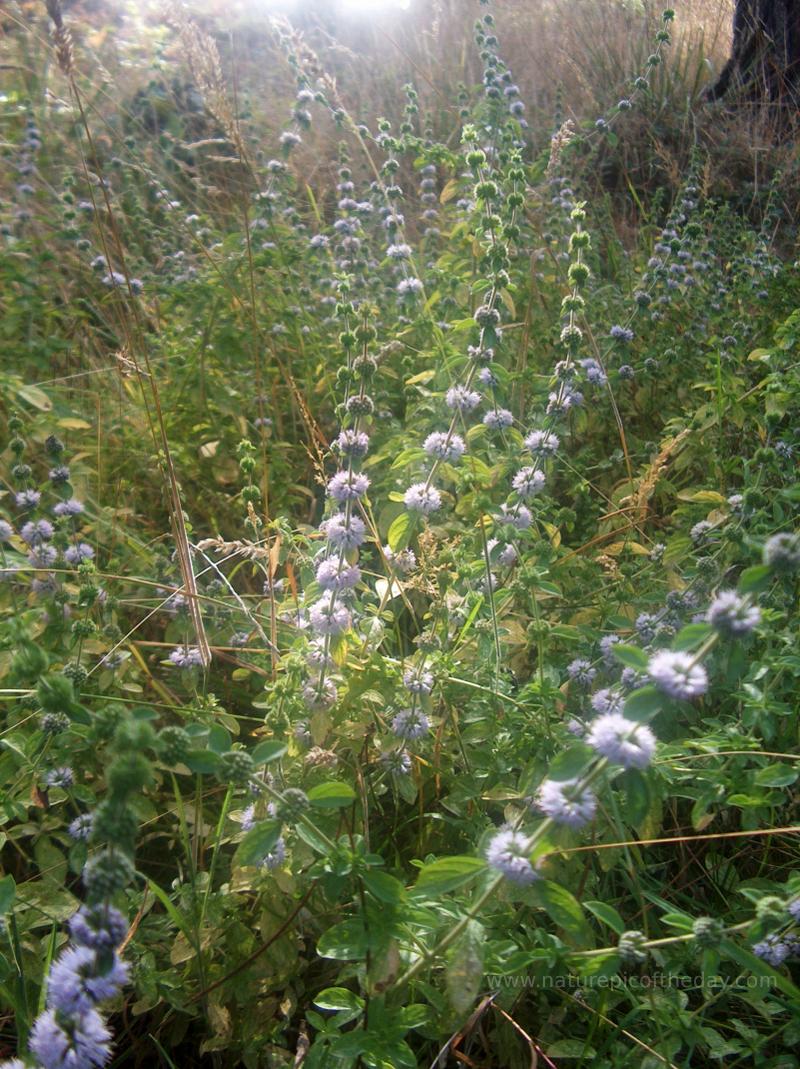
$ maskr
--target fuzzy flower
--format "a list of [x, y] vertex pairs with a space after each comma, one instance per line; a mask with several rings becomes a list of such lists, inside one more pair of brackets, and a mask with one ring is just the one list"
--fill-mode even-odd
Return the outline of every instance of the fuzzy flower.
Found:
[[69, 546], [64, 552], [64, 558], [67, 563], [73, 565], [77, 565], [86, 560], [91, 560], [94, 556], [94, 551], [92, 547], [84, 542], [80, 542], [76, 545]]
[[475, 408], [480, 402], [480, 394], [461, 385], [457, 385], [450, 388], [445, 395], [445, 399], [447, 406], [451, 409], [462, 412], [468, 412]]
[[345, 561], [340, 564], [337, 558], [328, 558], [320, 563], [316, 571], [316, 580], [322, 590], [331, 591], [350, 589], [357, 585], [361, 578], [361, 571], [357, 565], [348, 565]]
[[553, 432], [546, 430], [537, 430], [531, 432], [524, 440], [525, 447], [535, 456], [544, 457], [554, 454], [558, 449], [560, 444], [559, 439]]
[[423, 284], [419, 278], [407, 278], [400, 281], [397, 286], [397, 292], [400, 297], [411, 296], [415, 295], [421, 292], [423, 288]]
[[671, 697], [679, 699], [690, 699], [704, 694], [708, 688], [708, 677], [705, 669], [702, 665], [694, 663], [694, 658], [688, 653], [676, 651], [662, 650], [652, 656], [648, 664], [647, 672], [651, 680], [658, 688]]
[[496, 553], [496, 562], [505, 567], [512, 567], [517, 560], [518, 554], [516, 549], [512, 543], [506, 543], [501, 546], [497, 539], [491, 539], [487, 544], [487, 548], [490, 556], [494, 553], [500, 545], [500, 550]]
[[332, 708], [338, 699], [338, 690], [332, 679], [326, 677], [324, 680], [312, 679], [303, 687], [302, 696], [307, 707], [312, 710], [323, 710]]
[[90, 838], [93, 828], [94, 819], [92, 813], [84, 813], [72, 820], [68, 827], [68, 833], [73, 840], [81, 842], [86, 842]]
[[421, 482], [409, 487], [404, 496], [404, 503], [409, 511], [418, 512], [426, 516], [438, 510], [441, 506], [441, 495], [436, 488]]
[[625, 699], [623, 695], [613, 688], [604, 688], [594, 693], [591, 698], [591, 705], [593, 710], [598, 714], [621, 713], [624, 705]]
[[45, 569], [53, 566], [57, 560], [58, 552], [56, 548], [50, 544], [42, 544], [33, 548], [28, 555], [28, 560], [33, 567], [40, 569]]
[[590, 789], [578, 787], [577, 780], [558, 781], [547, 779], [540, 786], [534, 800], [535, 805], [556, 823], [561, 823], [573, 828], [579, 828], [594, 818], [598, 799]]
[[616, 663], [616, 659], [613, 653], [613, 646], [620, 642], [620, 637], [615, 634], [609, 634], [602, 637], [599, 644], [604, 663], [610, 667]]
[[41, 493], [36, 490], [28, 489], [15, 494], [15, 503], [18, 509], [22, 510], [35, 508], [39, 503], [41, 499]]
[[483, 424], [491, 430], [503, 430], [512, 426], [514, 421], [513, 415], [510, 410], [502, 408], [495, 408], [487, 412], [483, 418]]
[[533, 519], [532, 513], [526, 506], [518, 503], [513, 505], [504, 504], [500, 506], [501, 512], [499, 522], [509, 524], [518, 530], [526, 530], [531, 526]]
[[65, 790], [74, 785], [74, 771], [68, 766], [62, 766], [47, 771], [44, 776], [45, 785], [49, 788], [57, 787]]
[[48, 521], [43, 519], [36, 521], [30, 521], [24, 524], [20, 530], [20, 536], [30, 547], [38, 546], [50, 540], [53, 535], [53, 527]]
[[340, 503], [359, 499], [366, 494], [370, 481], [365, 474], [343, 470], [336, 473], [330, 480], [327, 487], [327, 493], [334, 500]]
[[690, 533], [690, 538], [695, 545], [699, 545], [706, 541], [709, 534], [712, 530], [714, 525], [708, 521], [700, 521], [691, 528]]
[[169, 655], [169, 661], [178, 668], [187, 669], [202, 665], [202, 658], [198, 647], [184, 646], [177, 646]]
[[58, 1017], [55, 1010], [50, 1009], [39, 1015], [33, 1026], [29, 1042], [30, 1049], [43, 1069], [91, 1069], [105, 1065], [111, 1056], [111, 1034], [99, 1013], [92, 1009], [67, 1022]]
[[415, 740], [426, 735], [430, 729], [430, 723], [426, 715], [419, 709], [406, 708], [400, 711], [392, 718], [392, 730], [396, 736], [407, 741]]
[[115, 953], [111, 958], [106, 968], [101, 971], [98, 956], [94, 950], [83, 946], [69, 947], [52, 965], [49, 973], [47, 987], [47, 1007], [69, 1016], [80, 1015], [94, 1008], [96, 1004], [114, 996], [128, 980], [128, 968]]
[[609, 760], [626, 768], [645, 768], [650, 762], [655, 750], [656, 740], [651, 730], [645, 725], [631, 721], [617, 713], [610, 713], [602, 716], [593, 721], [589, 728], [586, 740], [597, 752]]
[[489, 865], [500, 872], [511, 882], [524, 885], [534, 882], [539, 876], [528, 858], [527, 840], [526, 836], [509, 828], [505, 828], [497, 832], [490, 840], [485, 853], [486, 859]]
[[456, 463], [463, 455], [466, 448], [463, 438], [455, 433], [449, 435], [445, 432], [432, 432], [425, 440], [423, 446], [424, 450], [428, 455], [447, 462]]
[[350, 628], [351, 624], [351, 615], [349, 609], [340, 600], [323, 597], [313, 604], [308, 611], [309, 620], [314, 631], [320, 635], [337, 636]]
[[411, 573], [416, 567], [417, 563], [415, 553], [410, 549], [404, 549], [394, 552], [389, 545], [383, 547], [383, 553], [388, 563], [398, 572], [403, 575]]
[[359, 546], [363, 543], [366, 537], [366, 527], [363, 521], [357, 516], [347, 517], [345, 513], [336, 513], [322, 523], [320, 529], [327, 538], [331, 545], [338, 549], [350, 550]]
[[781, 532], [770, 537], [763, 546], [763, 562], [778, 571], [789, 572], [800, 569], [800, 534], [793, 532]]
[[401, 748], [401, 749], [383, 751], [380, 756], [381, 764], [389, 775], [405, 776], [409, 774], [412, 766], [411, 757], [407, 751]]
[[366, 433], [352, 429], [346, 429], [341, 431], [331, 446], [342, 456], [362, 459], [367, 454], [369, 446], [369, 438]]
[[284, 861], [286, 857], [286, 846], [284, 838], [279, 836], [271, 851], [264, 856], [259, 863], [259, 867], [272, 870], [280, 866]]
[[90, 906], [83, 905], [68, 921], [71, 937], [76, 944], [98, 950], [112, 949], [122, 942], [128, 930], [128, 925], [124, 916], [115, 907], [105, 904]]
[[524, 467], [514, 477], [512, 481], [512, 487], [519, 495], [524, 500], [529, 500], [541, 492], [544, 488], [546, 480], [544, 472], [532, 467]]
[[800, 896], [794, 898], [788, 903], [787, 908], [790, 915], [796, 922], [800, 922]]
[[406, 689], [412, 693], [421, 694], [430, 694], [434, 684], [434, 679], [433, 675], [430, 671], [409, 669], [404, 674], [403, 679], [403, 683]]
[[84, 506], [82, 502], [75, 498], [68, 499], [70, 500], [60, 502], [54, 506], [52, 511], [57, 517], [74, 516], [81, 514], [84, 510]]
[[256, 824], [255, 808], [255, 803], [252, 803], [242, 811], [241, 824], [243, 830], [247, 832], [253, 829]]
[[583, 658], [575, 658], [567, 667], [567, 673], [570, 679], [580, 686], [588, 688], [596, 677], [597, 671], [592, 667], [591, 662]]
[[757, 606], [750, 605], [734, 590], [720, 591], [712, 602], [707, 612], [706, 619], [715, 629], [736, 636], [745, 635], [752, 631], [760, 622], [761, 612]]
[[753, 945], [753, 953], [773, 967], [778, 968], [791, 955], [792, 946], [773, 933], [769, 935], [762, 941]]
[[0, 520], [0, 543], [8, 542], [13, 535], [13, 528], [6, 520]]

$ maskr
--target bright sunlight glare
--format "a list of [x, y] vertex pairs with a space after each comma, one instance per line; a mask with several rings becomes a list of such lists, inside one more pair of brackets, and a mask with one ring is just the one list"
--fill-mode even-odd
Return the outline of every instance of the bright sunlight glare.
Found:
[[[382, 15], [406, 10], [410, 8], [412, 0], [326, 0], [325, 7], [341, 14]], [[279, 13], [289, 13], [300, 8], [313, 11], [315, 5], [314, 0], [257, 0], [259, 6], [270, 12]]]

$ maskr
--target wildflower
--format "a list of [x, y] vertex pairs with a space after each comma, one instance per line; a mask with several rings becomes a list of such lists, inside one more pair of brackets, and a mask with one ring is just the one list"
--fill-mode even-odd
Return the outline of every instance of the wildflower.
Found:
[[546, 480], [544, 472], [532, 467], [524, 467], [514, 477], [512, 481], [512, 487], [519, 495], [524, 500], [529, 500], [541, 492], [544, 488]]
[[763, 562], [778, 571], [789, 572], [800, 569], [800, 534], [793, 532], [783, 532], [774, 535], [768, 539], [763, 548]]
[[361, 571], [357, 565], [349, 565], [345, 562], [339, 563], [338, 559], [329, 558], [320, 563], [316, 571], [316, 579], [321, 589], [328, 591], [350, 589], [358, 584], [361, 578]]
[[127, 922], [122, 914], [113, 906], [101, 904], [92, 906], [84, 905], [71, 917], [68, 923], [72, 939], [76, 944], [98, 950], [112, 949], [122, 942], [128, 930]]
[[63, 766], [49, 770], [45, 773], [44, 780], [46, 786], [50, 788], [55, 787], [66, 789], [70, 788], [74, 783], [74, 771], [68, 766]]
[[428, 455], [444, 461], [453, 463], [458, 461], [464, 453], [466, 448], [463, 438], [456, 434], [449, 434], [445, 432], [433, 432], [424, 440], [423, 449]]
[[313, 629], [317, 634], [335, 636], [349, 629], [351, 625], [351, 615], [349, 610], [340, 600], [323, 597], [311, 606], [308, 612], [309, 620]]
[[398, 283], [397, 290], [398, 295], [402, 297], [407, 296], [414, 295], [422, 291], [424, 285], [419, 278], [408, 278], [402, 280]]
[[35, 508], [39, 503], [41, 499], [41, 493], [36, 490], [28, 489], [15, 494], [15, 502], [17, 507], [21, 510]]
[[202, 658], [198, 647], [183, 646], [181, 645], [172, 650], [168, 658], [171, 663], [176, 666], [183, 669], [188, 669], [202, 665]]
[[575, 658], [567, 667], [567, 673], [570, 679], [582, 687], [589, 687], [593, 681], [597, 673], [588, 660], [581, 658]]
[[528, 857], [528, 846], [526, 836], [507, 827], [497, 832], [491, 839], [487, 847], [485, 856], [489, 865], [497, 870], [511, 882], [524, 885], [534, 882], [539, 877]]
[[344, 470], [339, 472], [330, 479], [327, 488], [328, 495], [334, 500], [340, 503], [359, 499], [365, 495], [370, 483], [369, 478], [363, 474]]
[[0, 543], [8, 542], [13, 535], [13, 528], [7, 521], [0, 519]]
[[619, 936], [618, 951], [620, 957], [625, 964], [634, 965], [643, 963], [647, 959], [646, 937], [642, 932], [634, 930], [624, 932]]
[[386, 255], [389, 259], [400, 260], [410, 259], [412, 251], [410, 245], [403, 243], [398, 244], [392, 244], [388, 246]]
[[604, 385], [607, 381], [607, 376], [598, 362], [592, 358], [580, 360], [580, 364], [583, 368], [588, 382], [594, 385]]
[[417, 561], [413, 550], [409, 549], [405, 549], [394, 552], [388, 545], [383, 547], [383, 553], [388, 563], [398, 572], [402, 574], [408, 574], [416, 568]]
[[404, 749], [384, 751], [380, 756], [381, 763], [389, 775], [408, 775], [411, 770], [411, 758], [408, 752]]
[[478, 393], [460, 385], [457, 385], [450, 388], [445, 395], [445, 400], [448, 407], [461, 412], [469, 412], [479, 404], [481, 399]]
[[764, 940], [753, 945], [754, 954], [775, 968], [779, 967], [790, 955], [792, 951], [792, 946], [774, 933], [766, 936]]
[[706, 617], [707, 621], [718, 630], [736, 636], [748, 634], [758, 625], [761, 617], [760, 609], [756, 606], [750, 604], [733, 590], [720, 591], [710, 605]]
[[92, 547], [84, 542], [79, 542], [78, 544], [70, 546], [64, 551], [64, 558], [67, 563], [73, 565], [79, 565], [82, 561], [91, 560], [94, 556], [94, 551]]
[[58, 555], [58, 550], [52, 545], [48, 544], [44, 544], [36, 547], [28, 554], [28, 559], [32, 566], [39, 569], [45, 569], [51, 567], [57, 559]]
[[75, 818], [68, 826], [68, 832], [72, 840], [86, 842], [91, 836], [93, 825], [93, 815], [90, 813], [85, 813]]
[[369, 444], [369, 438], [366, 433], [350, 429], [346, 429], [341, 431], [331, 446], [340, 454], [347, 457], [360, 459], [367, 455]]
[[483, 420], [484, 425], [493, 430], [502, 430], [512, 426], [514, 421], [513, 415], [508, 409], [502, 408], [493, 408], [484, 415]]
[[347, 516], [343, 513], [336, 513], [322, 523], [320, 529], [327, 538], [331, 545], [338, 549], [350, 550], [359, 546], [364, 542], [366, 535], [366, 528], [364, 522], [357, 516]]
[[557, 781], [548, 779], [542, 783], [534, 799], [536, 806], [554, 821], [578, 829], [594, 818], [598, 800], [590, 789], [580, 787], [577, 780]]
[[418, 512], [426, 516], [438, 510], [441, 506], [441, 495], [436, 488], [421, 482], [412, 485], [405, 493], [404, 500], [407, 510]]
[[278, 139], [280, 144], [284, 149], [288, 150], [302, 142], [300, 135], [292, 131], [284, 131]]
[[587, 736], [587, 742], [600, 754], [609, 760], [626, 768], [644, 768], [649, 764], [655, 750], [656, 740], [652, 732], [647, 726], [629, 720], [619, 713], [610, 713], [599, 717], [591, 723]]
[[48, 521], [43, 519], [34, 522], [30, 521], [24, 524], [20, 530], [20, 537], [30, 546], [38, 546], [45, 542], [49, 541], [53, 535], [53, 527]]
[[420, 709], [408, 708], [400, 711], [392, 718], [392, 730], [398, 737], [408, 741], [415, 740], [427, 734], [430, 729], [430, 723], [426, 715]]
[[307, 707], [313, 710], [322, 710], [332, 708], [338, 699], [338, 691], [334, 682], [329, 677], [323, 680], [313, 679], [304, 686], [302, 696]]
[[788, 903], [787, 908], [789, 913], [795, 921], [800, 922], [800, 896], [794, 898]]
[[707, 536], [713, 528], [713, 524], [708, 521], [700, 521], [691, 528], [690, 533], [690, 538], [695, 545], [699, 545], [707, 540]]
[[429, 671], [412, 669], [405, 672], [403, 678], [403, 682], [406, 689], [415, 694], [430, 694], [432, 690], [434, 682], [433, 674]]
[[737, 513], [741, 513], [744, 499], [742, 494], [732, 494], [727, 498], [727, 502], [732, 512]]
[[603, 688], [593, 694], [590, 701], [593, 710], [598, 714], [621, 713], [625, 700], [623, 695], [613, 688]]
[[554, 454], [558, 450], [560, 442], [558, 438], [553, 432], [546, 430], [537, 430], [531, 432], [524, 440], [525, 447], [535, 456], [543, 457]]
[[704, 694], [708, 688], [708, 679], [706, 671], [702, 665], [695, 663], [694, 658], [688, 653], [677, 651], [662, 650], [653, 655], [648, 662], [647, 673], [654, 684], [667, 695], [679, 699], [690, 699]]
[[47, 986], [47, 1007], [69, 1016], [79, 1015], [93, 1009], [96, 1004], [114, 996], [128, 980], [128, 967], [114, 954], [111, 958], [107, 968], [100, 972], [100, 964], [96, 952], [84, 946], [76, 946], [63, 952], [50, 969]]
[[259, 867], [272, 870], [280, 866], [284, 861], [286, 857], [286, 846], [284, 838], [279, 836], [271, 851], [266, 854], [259, 863]]
[[53, 1009], [48, 1009], [37, 1018], [33, 1026], [29, 1043], [30, 1050], [44, 1069], [87, 1069], [104, 1066], [111, 1055], [110, 1041], [111, 1034], [99, 1013], [91, 1009], [67, 1021], [62, 1021]]
[[610, 634], [602, 637], [599, 644], [601, 653], [605, 664], [610, 667], [614, 665], [616, 660], [613, 653], [613, 646], [620, 642], [620, 637], [615, 634]]
[[508, 505], [504, 503], [500, 507], [501, 514], [498, 518], [499, 522], [509, 524], [518, 530], [526, 530], [531, 526], [533, 519], [532, 513], [525, 505], [518, 503], [512, 505]]
[[53, 514], [59, 517], [80, 515], [84, 510], [84, 506], [82, 502], [74, 498], [60, 502], [53, 507]]

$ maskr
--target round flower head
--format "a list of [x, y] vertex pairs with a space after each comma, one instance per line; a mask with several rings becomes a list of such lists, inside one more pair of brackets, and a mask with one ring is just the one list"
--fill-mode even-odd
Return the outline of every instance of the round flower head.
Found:
[[328, 495], [334, 500], [340, 503], [359, 499], [366, 494], [370, 481], [365, 474], [342, 470], [332, 477], [327, 486]]
[[541, 785], [533, 801], [538, 808], [554, 821], [578, 829], [593, 819], [596, 811], [597, 801], [593, 792], [586, 788], [577, 787], [577, 780], [558, 781], [547, 779]]
[[403, 682], [406, 689], [413, 693], [418, 693], [430, 694], [434, 684], [434, 678], [431, 672], [423, 670], [419, 671], [411, 669], [405, 672], [403, 678]]
[[92, 813], [86, 813], [75, 818], [68, 826], [68, 833], [73, 840], [86, 842], [91, 836], [94, 821]]
[[83, 905], [69, 920], [68, 925], [72, 939], [76, 944], [99, 950], [113, 949], [122, 942], [128, 930], [127, 920], [115, 907], [104, 904], [91, 906]]
[[317, 634], [335, 636], [349, 629], [351, 625], [351, 616], [349, 610], [340, 600], [323, 597], [311, 606], [308, 612], [309, 620], [313, 629]]
[[421, 710], [408, 708], [400, 711], [392, 719], [392, 730], [398, 737], [407, 741], [415, 740], [427, 734], [430, 729], [430, 723], [427, 717]]
[[800, 533], [792, 532], [781, 532], [768, 539], [763, 548], [763, 562], [778, 571], [789, 572], [800, 569]]
[[20, 531], [20, 536], [28, 545], [33, 547], [38, 546], [50, 540], [53, 535], [53, 526], [46, 520], [40, 520], [25, 522]]
[[543, 457], [554, 454], [559, 449], [559, 438], [553, 433], [546, 430], [537, 430], [532, 432], [525, 438], [524, 443], [527, 449], [535, 456]]
[[95, 951], [87, 947], [77, 946], [66, 949], [50, 968], [47, 985], [47, 1006], [69, 1016], [83, 1013], [94, 1008], [96, 1004], [114, 996], [128, 980], [128, 968], [114, 953], [109, 964], [104, 962], [102, 971]]
[[441, 506], [441, 495], [436, 488], [420, 482], [412, 485], [405, 493], [404, 500], [406, 507], [410, 511], [418, 512], [426, 516], [438, 510]]
[[485, 855], [489, 865], [500, 872], [511, 882], [523, 885], [527, 885], [538, 879], [538, 874], [529, 860], [526, 835], [507, 828], [499, 831], [489, 841]]
[[447, 462], [454, 463], [458, 461], [464, 453], [466, 448], [463, 438], [455, 433], [449, 435], [445, 432], [432, 432], [425, 440], [423, 447], [428, 455]]
[[397, 572], [404, 575], [414, 571], [417, 563], [415, 553], [410, 549], [404, 549], [394, 552], [389, 545], [383, 547], [383, 553], [389, 565]]
[[177, 646], [169, 655], [169, 661], [176, 666], [183, 669], [188, 669], [202, 665], [202, 659], [199, 648], [187, 646]]
[[400, 297], [413, 296], [421, 292], [423, 288], [423, 284], [421, 280], [417, 278], [407, 278], [400, 281], [397, 286], [397, 292]]
[[264, 856], [259, 863], [259, 867], [272, 870], [280, 866], [284, 861], [286, 857], [286, 846], [284, 838], [279, 836], [271, 851]]
[[543, 490], [545, 485], [546, 479], [543, 472], [532, 467], [524, 467], [514, 477], [512, 483], [513, 488], [523, 500], [529, 500]]
[[567, 667], [567, 673], [570, 679], [582, 687], [587, 687], [591, 685], [597, 673], [588, 660], [583, 658], [575, 658]]
[[53, 512], [57, 517], [74, 516], [81, 514], [84, 510], [84, 506], [82, 502], [75, 498], [68, 499], [70, 500], [60, 502], [53, 507]]
[[617, 713], [610, 713], [599, 717], [591, 723], [586, 739], [589, 745], [607, 759], [626, 768], [644, 768], [649, 764], [655, 751], [656, 739], [652, 732], [647, 726], [629, 720]]
[[366, 433], [350, 429], [346, 429], [341, 431], [331, 446], [343, 456], [362, 459], [367, 454], [369, 447], [369, 439]]
[[498, 518], [500, 523], [505, 523], [509, 524], [518, 530], [526, 530], [531, 526], [533, 519], [532, 513], [525, 505], [518, 503], [511, 505], [505, 504], [501, 504], [501, 514]]
[[105, 1065], [111, 1056], [111, 1034], [98, 1012], [92, 1009], [66, 1022], [56, 1015], [56, 1010], [48, 1009], [38, 1017], [34, 1023], [29, 1040], [29, 1048], [43, 1069], [91, 1069]]
[[792, 954], [792, 946], [774, 933], [769, 935], [762, 941], [753, 945], [753, 953], [760, 958], [775, 968], [779, 967]]
[[45, 569], [53, 566], [57, 559], [58, 555], [57, 549], [52, 544], [42, 544], [33, 548], [28, 555], [28, 559], [32, 566], [39, 569]]
[[316, 571], [316, 580], [322, 590], [333, 591], [350, 589], [357, 585], [361, 577], [360, 569], [355, 565], [348, 565], [345, 561], [340, 565], [338, 558], [328, 558], [320, 563]]
[[495, 430], [502, 430], [512, 426], [514, 421], [513, 415], [510, 410], [502, 408], [489, 410], [484, 416], [483, 421], [484, 425], [490, 429]]
[[41, 499], [41, 492], [29, 489], [16, 493], [15, 498], [16, 507], [22, 510], [35, 508], [39, 503]]
[[592, 708], [597, 714], [617, 713], [621, 713], [623, 708], [625, 699], [623, 695], [613, 688], [604, 688], [592, 694], [591, 701]]
[[755, 628], [760, 621], [761, 615], [759, 608], [749, 604], [734, 590], [720, 591], [711, 604], [707, 613], [706, 619], [715, 629], [736, 636], [747, 634]]
[[13, 534], [13, 528], [6, 520], [0, 520], [0, 543], [7, 542], [9, 541]]
[[66, 562], [72, 565], [77, 565], [86, 560], [91, 560], [94, 556], [94, 551], [92, 547], [84, 542], [80, 542], [76, 545], [69, 546], [64, 552], [64, 558]]
[[800, 922], [800, 896], [794, 898], [788, 903], [787, 908], [790, 915], [796, 922]]
[[708, 679], [706, 671], [702, 665], [694, 663], [694, 658], [686, 652], [662, 650], [652, 656], [648, 664], [647, 673], [654, 684], [662, 691], [671, 697], [678, 699], [690, 699], [704, 694], [708, 688]]
[[407, 751], [401, 748], [401, 749], [383, 751], [380, 756], [380, 762], [389, 775], [405, 776], [409, 774], [412, 766], [411, 757]]
[[480, 394], [461, 385], [457, 385], [450, 388], [445, 395], [445, 400], [448, 407], [454, 410], [464, 412], [468, 412], [475, 408], [480, 402]]
[[613, 653], [613, 646], [620, 642], [620, 637], [615, 634], [610, 634], [602, 637], [599, 644], [601, 653], [605, 664], [610, 667], [616, 663], [616, 659]]
[[348, 517], [343, 513], [336, 513], [321, 524], [320, 529], [334, 548], [348, 550], [359, 547], [366, 539], [366, 527], [363, 521], [357, 516]]
[[47, 787], [58, 787], [66, 790], [74, 784], [74, 774], [72, 769], [68, 766], [63, 766], [58, 768], [52, 769], [45, 773], [44, 780]]

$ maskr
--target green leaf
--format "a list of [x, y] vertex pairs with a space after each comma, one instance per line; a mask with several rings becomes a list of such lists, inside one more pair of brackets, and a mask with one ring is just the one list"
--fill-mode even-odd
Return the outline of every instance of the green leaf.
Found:
[[402, 512], [393, 520], [389, 528], [387, 539], [388, 544], [392, 551], [396, 552], [406, 546], [410, 529], [412, 525], [412, 520], [411, 515], [407, 512]]
[[391, 905], [401, 904], [407, 896], [406, 888], [400, 880], [381, 870], [370, 870], [363, 875], [363, 882], [368, 891], [378, 900]]
[[638, 769], [628, 769], [618, 778], [618, 783], [626, 791], [626, 805], [624, 815], [626, 822], [635, 829], [644, 821], [650, 811], [651, 795], [647, 778]]
[[584, 1041], [575, 1039], [561, 1039], [548, 1046], [547, 1051], [548, 1058], [560, 1058], [564, 1059], [581, 1058], [594, 1058], [596, 1051]]
[[614, 656], [623, 664], [627, 666], [641, 671], [646, 670], [648, 663], [648, 655], [641, 649], [633, 645], [621, 644], [617, 644], [612, 647]]
[[262, 822], [248, 832], [241, 841], [234, 856], [234, 863], [241, 867], [258, 865], [274, 848], [280, 836], [281, 828], [281, 821], [271, 820]]
[[555, 757], [548, 769], [548, 778], [560, 781], [574, 779], [587, 768], [594, 755], [593, 751], [586, 745], [582, 743], [574, 743]]
[[753, 781], [758, 785], [777, 788], [793, 784], [797, 779], [800, 772], [787, 764], [779, 763], [760, 768], [756, 773]]
[[255, 747], [251, 754], [254, 765], [262, 765], [273, 761], [281, 757], [287, 751], [287, 746], [278, 740], [264, 740]]
[[621, 935], [626, 929], [625, 923], [616, 909], [612, 905], [597, 901], [584, 901], [583, 906], [609, 927], [617, 934]]
[[352, 787], [342, 781], [329, 781], [312, 788], [308, 793], [308, 798], [312, 805], [322, 808], [340, 808], [351, 804], [356, 798], [356, 794]]
[[662, 709], [664, 697], [655, 686], [647, 685], [632, 692], [625, 702], [623, 711], [626, 718], [633, 721], [645, 722], [651, 719]]
[[364, 999], [348, 989], [339, 987], [333, 987], [322, 990], [314, 1000], [314, 1005], [324, 1010], [356, 1012], [360, 1011], [364, 1005]]
[[738, 592], [742, 594], [758, 592], [763, 590], [768, 586], [772, 574], [772, 570], [769, 565], [756, 565], [745, 570], [741, 575], [737, 586]]
[[0, 879], [0, 916], [5, 915], [12, 907], [16, 894], [16, 885], [13, 875], [9, 874]]
[[594, 947], [594, 936], [588, 924], [580, 904], [570, 892], [559, 884], [546, 880], [539, 880], [531, 886], [532, 898], [540, 903], [556, 925], [562, 929], [569, 942], [582, 948]]
[[677, 634], [673, 640], [670, 648], [675, 651], [690, 651], [698, 647], [713, 633], [713, 629], [709, 624], [703, 623], [692, 623], [682, 628]]
[[435, 895], [456, 889], [465, 885], [486, 869], [486, 864], [482, 859], [471, 856], [453, 856], [439, 859], [424, 866], [420, 872], [414, 890]]
[[363, 960], [366, 956], [368, 948], [368, 940], [366, 931], [360, 919], [352, 918], [335, 925], [324, 933], [320, 938], [317, 945], [317, 952], [321, 957], [339, 960]]
[[187, 755], [183, 763], [193, 772], [199, 774], [206, 774], [215, 772], [219, 766], [220, 761], [219, 755], [208, 750], [192, 750]]

